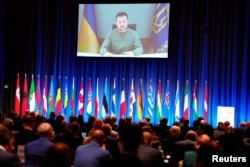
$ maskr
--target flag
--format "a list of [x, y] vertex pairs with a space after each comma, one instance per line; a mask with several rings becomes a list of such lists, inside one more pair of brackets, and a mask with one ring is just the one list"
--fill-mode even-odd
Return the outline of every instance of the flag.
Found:
[[134, 103], [136, 102], [135, 95], [134, 87], [133, 78], [132, 79], [131, 87], [130, 94], [130, 98], [129, 103], [130, 101], [129, 110], [129, 116], [133, 117], [134, 113]]
[[142, 79], [140, 79], [140, 85], [138, 93], [137, 102], [137, 113], [138, 119], [142, 119], [143, 109], [142, 105], [143, 107], [142, 100]]
[[94, 117], [97, 118], [98, 118], [99, 110], [99, 87], [98, 86], [99, 78], [97, 78], [96, 89], [96, 96], [94, 102], [94, 107], [95, 105], [94, 110]]
[[168, 19], [166, 4], [162, 3], [159, 3], [155, 5], [154, 12], [152, 27], [151, 36], [151, 45], [150, 52], [153, 53], [167, 53], [168, 47], [168, 26], [169, 26], [168, 22], [169, 18]]
[[24, 84], [23, 92], [22, 101], [22, 116], [25, 115], [25, 114], [28, 109], [28, 91], [27, 80], [27, 76], [25, 73]]
[[167, 80], [167, 84], [166, 89], [165, 97], [164, 101], [166, 106], [166, 112], [169, 113], [170, 111], [170, 98], [169, 85], [169, 80]]
[[83, 115], [84, 109], [84, 91], [83, 78], [81, 79], [80, 90], [79, 94], [78, 109], [78, 113], [79, 115]]
[[15, 95], [14, 110], [19, 116], [20, 113], [20, 85], [19, 74], [17, 74], [16, 89]]
[[49, 94], [48, 98], [49, 98], [48, 104], [49, 102], [49, 113], [54, 112], [54, 87], [53, 76], [51, 76], [51, 80], [50, 85]]
[[62, 110], [61, 94], [61, 91], [60, 78], [61, 80], [60, 76], [59, 76], [57, 84], [57, 88], [56, 101], [55, 105], [56, 107], [56, 115], [60, 115]]
[[36, 95], [35, 93], [36, 97], [35, 95], [36, 99], [36, 102], [37, 108], [39, 111], [40, 113], [41, 101], [41, 97], [40, 82], [40, 76], [38, 75], [37, 83], [36, 88]]
[[114, 80], [112, 92], [112, 104], [111, 113], [112, 117], [114, 115], [116, 115], [116, 91], [115, 78], [114, 79]]
[[180, 119], [180, 95], [179, 84], [179, 80], [177, 80], [176, 96], [175, 99], [175, 121], [179, 121]]
[[183, 117], [187, 119], [188, 119], [189, 111], [188, 102], [189, 98], [188, 93], [188, 79], [186, 82], [184, 96], [184, 112]]
[[197, 103], [197, 98], [196, 93], [197, 89], [196, 91], [197, 87], [197, 80], [195, 80], [193, 92], [193, 98], [192, 105], [194, 116], [194, 120], [196, 120], [198, 116]]
[[75, 114], [75, 109], [74, 111], [75, 105], [74, 101], [75, 99], [75, 85], [74, 76], [73, 78], [72, 85], [71, 98], [70, 105], [71, 103], [71, 115], [74, 114]]
[[125, 116], [126, 109], [125, 98], [125, 92], [124, 88], [125, 90], [124, 86], [125, 82], [124, 84], [124, 78], [123, 81], [122, 86], [123, 84], [122, 89], [121, 95], [120, 106], [120, 118], [124, 118]]
[[148, 112], [148, 116], [152, 118], [153, 114], [154, 104], [153, 92], [152, 83], [152, 79], [150, 79], [150, 83], [149, 87], [147, 100], [148, 102], [148, 108], [147, 106]]
[[80, 52], [85, 52], [98, 53], [99, 51], [99, 45], [97, 37], [97, 30], [94, 6], [93, 4], [86, 4], [85, 3], [83, 16], [79, 33], [78, 38], [78, 47], [77, 51]]
[[208, 107], [207, 109], [208, 105], [208, 88], [207, 81], [205, 81], [205, 85], [204, 96], [204, 116], [203, 117], [206, 122], [207, 120], [207, 115]]
[[102, 118], [105, 118], [108, 113], [108, 108], [107, 95], [108, 91], [107, 88], [108, 90], [107, 85], [107, 77], [106, 79], [104, 89], [103, 98], [102, 105], [103, 103], [102, 112]]
[[[67, 77], [65, 77], [65, 83], [64, 96], [64, 100], [63, 107], [65, 111], [68, 106], [68, 90], [67, 81]], [[66, 113], [68, 112], [63, 112]]]
[[90, 115], [92, 112], [92, 89], [91, 82], [91, 78], [89, 78], [88, 91], [88, 95], [87, 108], [86, 112]]
[[162, 91], [161, 86], [161, 82], [159, 79], [159, 82], [157, 94], [157, 101], [156, 112], [158, 121], [160, 121], [160, 120], [162, 116]]
[[43, 104], [42, 111], [43, 109], [43, 114], [46, 118], [47, 110], [47, 77], [46, 75], [44, 81], [43, 96]]
[[29, 110], [31, 111], [35, 111], [36, 109], [35, 110], [36, 104], [35, 91], [34, 76], [32, 73], [32, 78], [30, 87], [29, 96]]

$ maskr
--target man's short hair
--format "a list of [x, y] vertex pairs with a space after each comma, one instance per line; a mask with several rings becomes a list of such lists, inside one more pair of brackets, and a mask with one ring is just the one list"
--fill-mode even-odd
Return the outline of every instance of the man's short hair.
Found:
[[118, 14], [117, 12], [116, 18], [116, 20], [118, 16], [119, 17], [126, 16], [128, 20], [128, 16], [126, 12], [119, 12]]
[[0, 123], [0, 145], [4, 146], [8, 145], [9, 142], [12, 138], [13, 140], [13, 135], [9, 129], [4, 125]]

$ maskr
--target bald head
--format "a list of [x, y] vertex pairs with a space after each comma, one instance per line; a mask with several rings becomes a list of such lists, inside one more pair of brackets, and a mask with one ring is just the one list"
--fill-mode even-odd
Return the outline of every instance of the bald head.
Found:
[[37, 131], [38, 136], [43, 137], [51, 137], [53, 133], [53, 129], [51, 125], [49, 123], [45, 122], [42, 123], [38, 126]]
[[203, 134], [199, 136], [198, 136], [195, 144], [195, 148], [197, 149], [201, 146], [200, 145], [204, 144], [209, 143], [211, 139], [210, 138], [207, 134]]
[[91, 140], [96, 142], [101, 145], [104, 143], [105, 136], [103, 131], [99, 129], [93, 131], [91, 136]]
[[143, 140], [144, 144], [148, 145], [152, 145], [151, 144], [153, 140], [153, 136], [150, 132], [144, 131], [143, 134]]

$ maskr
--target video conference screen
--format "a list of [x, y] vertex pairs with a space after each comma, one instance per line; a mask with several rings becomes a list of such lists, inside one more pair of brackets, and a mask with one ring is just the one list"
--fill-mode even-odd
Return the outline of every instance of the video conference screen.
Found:
[[132, 58], [130, 57], [139, 58], [168, 58], [168, 52], [169, 30], [170, 6], [170, 3], [151, 3], [141, 4], [79, 4], [78, 30], [77, 47], [77, 57], [125, 57]]

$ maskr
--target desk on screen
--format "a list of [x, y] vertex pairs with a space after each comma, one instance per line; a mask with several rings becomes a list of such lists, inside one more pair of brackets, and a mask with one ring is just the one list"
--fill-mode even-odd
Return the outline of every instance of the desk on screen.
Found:
[[[114, 56], [110, 56], [110, 57], [123, 58], [168, 58], [168, 53], [154, 53], [152, 54], [144, 54], [132, 57], [131, 57], [127, 55], [119, 54], [115, 54]], [[80, 57], [101, 57], [105, 58], [105, 57], [100, 55], [100, 54], [93, 53], [81, 52], [77, 52], [77, 56]]]

